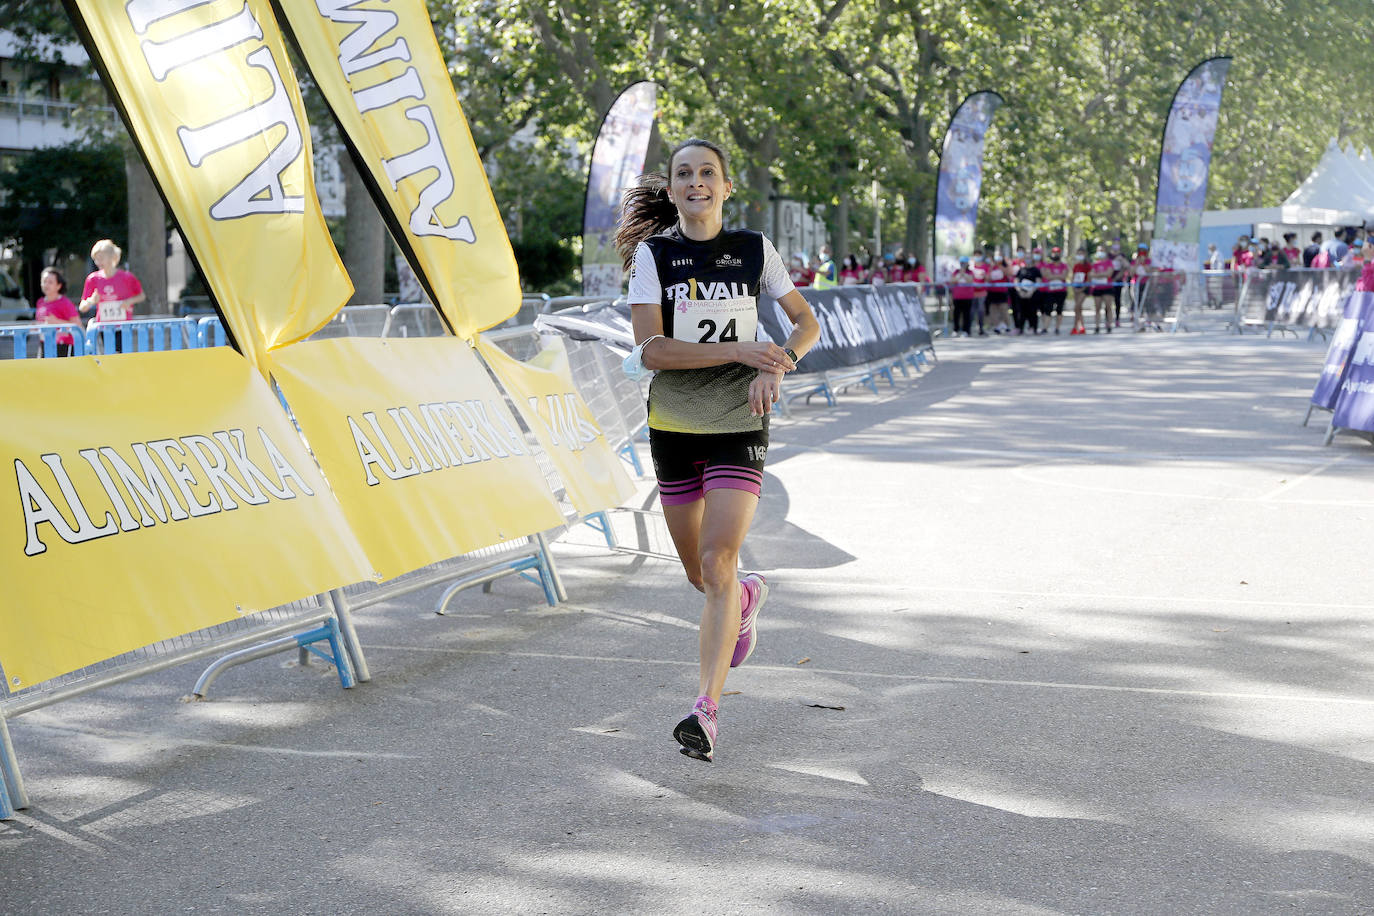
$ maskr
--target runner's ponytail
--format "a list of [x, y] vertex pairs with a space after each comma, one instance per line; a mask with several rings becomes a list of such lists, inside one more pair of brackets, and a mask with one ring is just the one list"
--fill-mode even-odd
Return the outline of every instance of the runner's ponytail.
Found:
[[650, 173], [640, 176], [634, 186], [624, 191], [621, 216], [615, 236], [615, 246], [622, 258], [625, 269], [629, 270], [636, 248], [640, 242], [673, 226], [678, 220], [677, 209], [667, 196], [668, 178], [662, 174]]

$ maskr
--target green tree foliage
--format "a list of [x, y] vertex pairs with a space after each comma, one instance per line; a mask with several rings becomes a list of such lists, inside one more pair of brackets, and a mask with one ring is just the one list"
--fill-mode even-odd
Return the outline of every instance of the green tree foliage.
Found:
[[[1209, 195], [1212, 207], [1266, 206], [1280, 202], [1313, 167], [1332, 136], [1359, 148], [1374, 141], [1365, 113], [1374, 107], [1374, 88], [1354, 67], [1374, 50], [1374, 21], [1364, 0], [1257, 0], [1242, 9], [1194, 0], [1084, 0], [1071, 4], [999, 0], [690, 0], [667, 6], [642, 0], [427, 0], [451, 73], [513, 239], [528, 289], [574, 284], [585, 166], [597, 126], [616, 93], [633, 81], [653, 78], [660, 86], [659, 136], [665, 144], [696, 134], [725, 141], [747, 224], [762, 226], [770, 198], [785, 196], [825, 206], [841, 250], [862, 244], [880, 215], [885, 241], [925, 253], [929, 243], [939, 150], [954, 107], [973, 90], [994, 89], [1006, 98], [989, 134], [979, 231], [988, 240], [1075, 242], [1081, 238], [1138, 238], [1152, 222], [1159, 141], [1172, 94], [1190, 68], [1216, 53], [1234, 55], [1217, 135]], [[15, 27], [24, 35], [70, 39], [70, 29], [50, 2], [16, 0]], [[872, 182], [881, 186], [875, 215]]]
[[42, 267], [73, 255], [85, 255], [94, 240], [122, 236], [127, 226], [127, 203], [124, 159], [121, 150], [115, 145], [88, 145], [79, 143], [39, 150], [13, 161], [12, 170], [0, 172], [0, 223], [13, 227], [24, 253], [25, 290], [37, 290], [37, 277]]
[[[995, 88], [1007, 99], [989, 134], [980, 236], [999, 240], [1070, 242], [1084, 237], [1136, 239], [1152, 223], [1159, 142], [1172, 94], [1191, 67], [1215, 53], [1235, 55], [1219, 125], [1209, 199], [1211, 207], [1269, 206], [1283, 199], [1311, 169], [1331, 136], [1361, 146], [1374, 140], [1364, 120], [1374, 89], [1347, 68], [1374, 43], [1374, 27], [1361, 0], [1261, 0], [1242, 11], [1197, 0], [1173, 0], [1048, 4], [1017, 0], [692, 0], [670, 7], [630, 0], [601, 5], [577, 0], [443, 0], [444, 13], [465, 24], [454, 31], [459, 89], [487, 154], [517, 140], [512, 127], [536, 135], [549, 149], [584, 158], [605, 105], [621, 85], [646, 76], [661, 83], [660, 128], [668, 140], [691, 134], [715, 135], [733, 149], [738, 189], [754, 207], [747, 220], [756, 225], [768, 196], [787, 196], [825, 205], [854, 245], [870, 234], [872, 181], [880, 182], [884, 225], [897, 221], [905, 231], [884, 230], [885, 241], [924, 251], [928, 245], [940, 145], [953, 109], [970, 91]], [[521, 180], [507, 174], [496, 197], [504, 209]], [[531, 173], [530, 193], [546, 179]]]

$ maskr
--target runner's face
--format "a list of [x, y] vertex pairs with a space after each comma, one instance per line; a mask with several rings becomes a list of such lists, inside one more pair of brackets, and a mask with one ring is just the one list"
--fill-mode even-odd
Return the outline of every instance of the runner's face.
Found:
[[690, 146], [678, 152], [672, 163], [669, 196], [682, 217], [697, 219], [709, 218], [712, 214], [719, 221], [723, 205], [732, 188], [732, 183], [724, 176], [720, 161], [714, 152], [704, 147]]
[[41, 275], [40, 284], [42, 291], [47, 298], [56, 298], [59, 293], [59, 289], [60, 285], [56, 276], [50, 273], [45, 273]]
[[113, 251], [107, 249], [103, 249], [97, 252], [93, 252], [92, 257], [98, 269], [108, 274], [112, 272], [117, 265], [116, 256]]

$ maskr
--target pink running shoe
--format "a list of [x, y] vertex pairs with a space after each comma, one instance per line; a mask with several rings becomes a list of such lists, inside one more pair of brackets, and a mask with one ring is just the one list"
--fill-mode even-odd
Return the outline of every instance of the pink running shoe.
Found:
[[683, 755], [710, 762], [713, 760], [714, 745], [717, 733], [717, 706], [709, 696], [703, 695], [698, 697], [691, 713], [674, 727], [673, 736], [682, 746], [680, 750]]
[[769, 594], [769, 589], [764, 577], [757, 573], [750, 573], [741, 580], [742, 594], [742, 608], [740, 632], [731, 662], [731, 667], [737, 667], [743, 664], [753, 652], [758, 642], [756, 627], [758, 616]]

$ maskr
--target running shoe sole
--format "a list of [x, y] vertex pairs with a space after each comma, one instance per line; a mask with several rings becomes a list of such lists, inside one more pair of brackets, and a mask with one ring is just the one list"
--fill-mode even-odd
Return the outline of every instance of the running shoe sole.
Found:
[[713, 763], [713, 744], [698, 720], [697, 714], [693, 713], [678, 723], [673, 732], [674, 739], [681, 745], [680, 752], [685, 755], [697, 759]]

